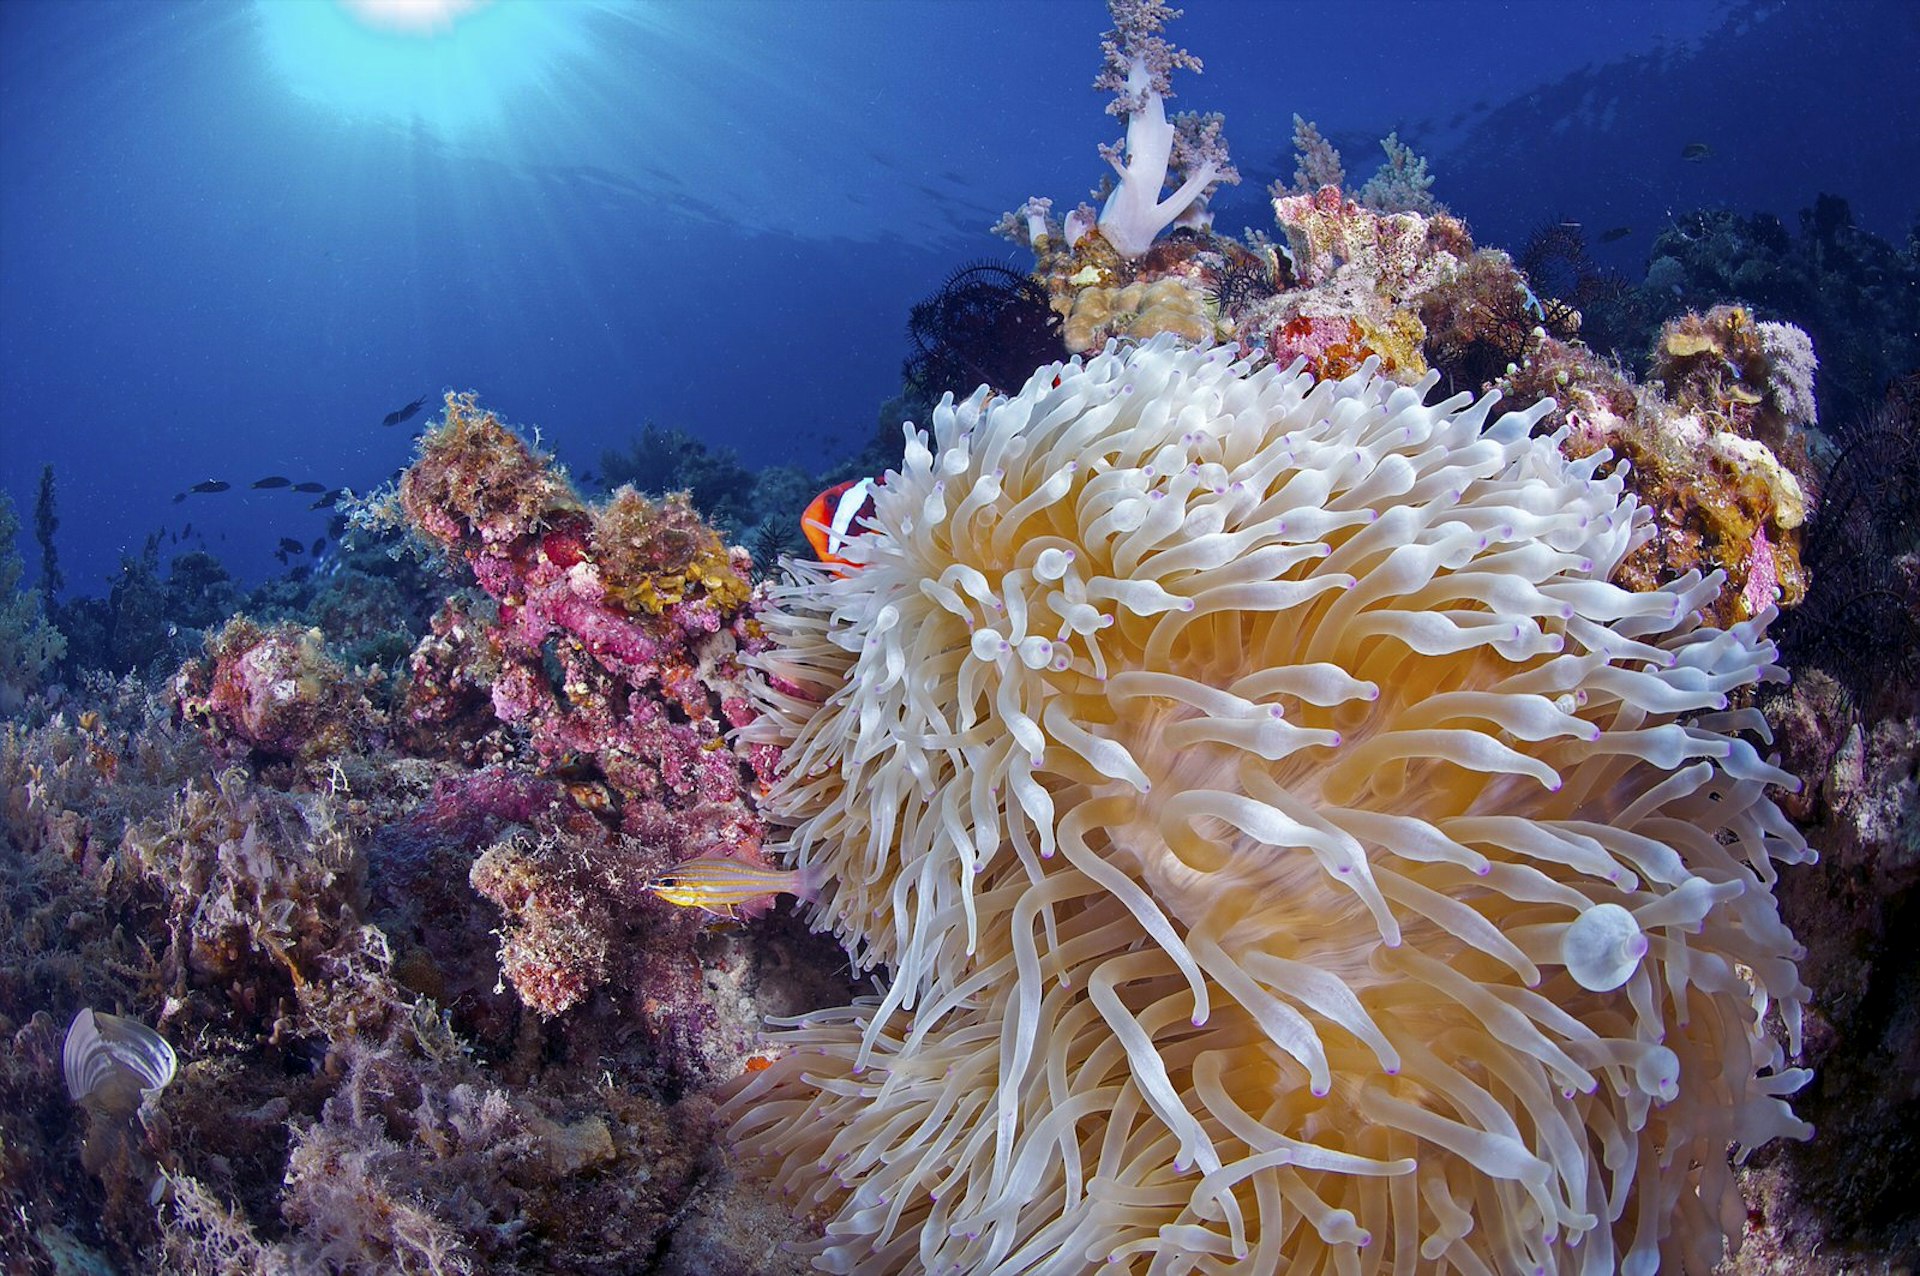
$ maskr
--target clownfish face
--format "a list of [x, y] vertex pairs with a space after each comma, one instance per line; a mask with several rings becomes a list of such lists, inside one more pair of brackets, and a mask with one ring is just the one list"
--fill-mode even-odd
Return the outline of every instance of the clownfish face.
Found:
[[873, 515], [876, 480], [861, 478], [840, 483], [821, 493], [809, 505], [801, 518], [802, 530], [819, 560], [825, 563], [842, 567], [853, 566], [843, 553], [853, 539], [869, 530], [860, 523]]

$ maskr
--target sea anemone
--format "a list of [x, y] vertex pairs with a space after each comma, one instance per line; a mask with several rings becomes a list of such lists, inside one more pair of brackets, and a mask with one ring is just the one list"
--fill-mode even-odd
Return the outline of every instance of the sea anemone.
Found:
[[729, 1101], [736, 1141], [826, 1223], [815, 1263], [832, 1271], [1414, 1271], [1708, 1271], [1744, 1221], [1726, 1150], [1811, 1133], [1788, 1109], [1805, 994], [1771, 890], [1776, 866], [1812, 858], [1764, 790], [1793, 782], [1755, 749], [1767, 727], [1739, 689], [1780, 676], [1762, 616], [1722, 632], [1700, 621], [1723, 580], [1694, 573], [1643, 594], [1607, 582], [1649, 525], [1602, 452], [1576, 461], [1533, 429], [1551, 403], [1491, 419], [1496, 395], [1423, 403], [1437, 377], [1400, 387], [1367, 367], [1337, 382], [1160, 339], [1040, 370], [1016, 397], [946, 398], [882, 486], [850, 568], [805, 568], [773, 592], [762, 718], [747, 734], [786, 747], [786, 774], [770, 801], [788, 853], [820, 886], [815, 923], [840, 935], [858, 966], [891, 970], [882, 997], [788, 1021], [781, 1055]]

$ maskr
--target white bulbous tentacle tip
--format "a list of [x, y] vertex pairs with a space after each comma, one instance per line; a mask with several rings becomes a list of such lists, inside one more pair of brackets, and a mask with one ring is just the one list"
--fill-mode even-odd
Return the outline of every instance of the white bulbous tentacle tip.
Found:
[[1011, 644], [996, 630], [983, 626], [973, 632], [970, 643], [972, 654], [976, 658], [989, 663], [994, 662], [1011, 650]]
[[1569, 925], [1562, 942], [1562, 958], [1568, 972], [1581, 987], [1594, 992], [1607, 992], [1619, 988], [1633, 975], [1650, 946], [1632, 913], [1619, 904], [1601, 903], [1589, 907]]

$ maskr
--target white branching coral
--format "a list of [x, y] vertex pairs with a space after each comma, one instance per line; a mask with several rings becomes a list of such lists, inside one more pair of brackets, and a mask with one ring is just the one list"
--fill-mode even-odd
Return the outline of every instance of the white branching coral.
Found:
[[795, 1020], [778, 1038], [788, 1049], [730, 1101], [737, 1143], [828, 1222], [815, 1261], [832, 1271], [1576, 1271], [1710, 1270], [1743, 1220], [1726, 1150], [1809, 1133], [1788, 1110], [1805, 991], [1771, 892], [1777, 864], [1811, 857], [1764, 789], [1791, 781], [1755, 750], [1765, 723], [1729, 697], [1777, 674], [1762, 617], [1724, 632], [1700, 624], [1718, 576], [1635, 594], [1607, 582], [1648, 524], [1601, 453], [1575, 462], [1533, 429], [1549, 405], [1492, 418], [1493, 398], [1439, 402], [1365, 372], [1335, 383], [1160, 341], [1041, 370], [1016, 398], [947, 399], [880, 488], [850, 569], [808, 568], [778, 591], [760, 738], [786, 745], [789, 771], [772, 801], [791, 855], [821, 882], [818, 922], [892, 977], [882, 997]]
[[1222, 115], [1183, 113], [1168, 119], [1164, 103], [1171, 96], [1170, 73], [1175, 68], [1202, 69], [1197, 57], [1172, 45], [1160, 34], [1165, 23], [1181, 13], [1160, 0], [1108, 0], [1116, 25], [1103, 39], [1104, 69], [1094, 87], [1116, 94], [1108, 110], [1128, 121], [1123, 142], [1101, 146], [1101, 152], [1119, 179], [1099, 214], [1098, 225], [1109, 244], [1125, 258], [1144, 254], [1157, 236], [1175, 223], [1205, 226], [1207, 201], [1219, 183], [1237, 184], [1241, 178], [1231, 161], [1223, 135]]

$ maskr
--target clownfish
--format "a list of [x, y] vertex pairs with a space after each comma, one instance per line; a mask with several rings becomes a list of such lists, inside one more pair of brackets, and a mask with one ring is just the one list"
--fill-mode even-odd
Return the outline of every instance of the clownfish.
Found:
[[863, 478], [838, 483], [816, 496], [803, 513], [801, 523], [804, 534], [821, 562], [841, 567], [853, 566], [843, 552], [853, 539], [870, 529], [859, 526], [860, 520], [871, 517], [874, 511], [874, 490], [878, 484], [875, 479]]

